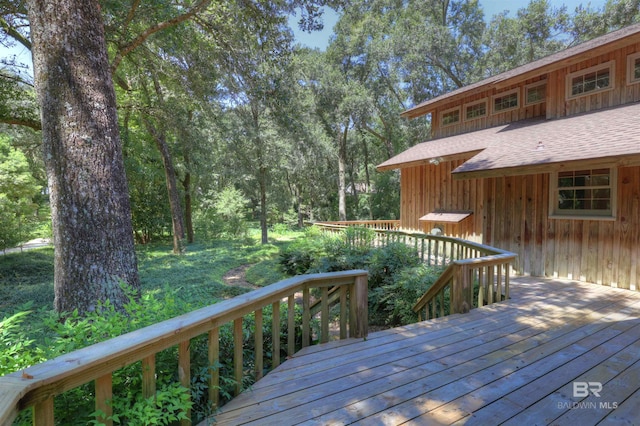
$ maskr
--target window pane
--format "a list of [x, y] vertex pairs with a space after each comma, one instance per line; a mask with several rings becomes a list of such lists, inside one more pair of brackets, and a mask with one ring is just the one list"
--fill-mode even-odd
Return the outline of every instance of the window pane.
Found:
[[606, 214], [611, 212], [611, 200], [612, 194], [610, 169], [598, 169], [594, 170], [581, 170], [558, 173], [557, 211], [566, 214], [594, 214], [599, 215]]
[[511, 94], [494, 98], [494, 111], [500, 111], [508, 109], [517, 107], [518, 101], [517, 93], [513, 93]]
[[442, 119], [442, 124], [445, 125], [455, 123], [459, 121], [459, 110], [455, 110], [443, 114]]
[[561, 187], [570, 187], [574, 186], [573, 183], [573, 178], [571, 177], [560, 177], [558, 182], [558, 186]]
[[602, 175], [596, 175], [591, 178], [591, 182], [593, 186], [608, 186], [609, 184], [609, 177], [607, 174], [606, 176]]

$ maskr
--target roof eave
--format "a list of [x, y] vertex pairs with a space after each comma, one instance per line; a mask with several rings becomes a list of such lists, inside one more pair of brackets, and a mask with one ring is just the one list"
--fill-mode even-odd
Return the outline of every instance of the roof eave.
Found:
[[545, 163], [492, 169], [484, 169], [468, 171], [455, 171], [465, 166], [463, 165], [452, 171], [452, 175], [455, 180], [464, 180], [482, 178], [488, 178], [518, 176], [556, 172], [566, 170], [574, 170], [578, 167], [592, 168], [607, 167], [625, 167], [640, 166], [640, 153], [632, 154], [576, 160]]

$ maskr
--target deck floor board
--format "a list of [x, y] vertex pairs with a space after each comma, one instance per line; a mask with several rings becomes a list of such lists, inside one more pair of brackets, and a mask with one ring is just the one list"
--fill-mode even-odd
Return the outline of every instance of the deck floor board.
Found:
[[[629, 424], [640, 424], [640, 414], [637, 409], [640, 396], [640, 293], [569, 281], [520, 277], [512, 279], [511, 300], [467, 313], [372, 333], [365, 339], [348, 339], [305, 348], [222, 408], [214, 418], [219, 425], [333, 425], [360, 424], [364, 425], [495, 424], [578, 424], [585, 426], [602, 421]], [[601, 396], [573, 397], [573, 382], [602, 382]]]

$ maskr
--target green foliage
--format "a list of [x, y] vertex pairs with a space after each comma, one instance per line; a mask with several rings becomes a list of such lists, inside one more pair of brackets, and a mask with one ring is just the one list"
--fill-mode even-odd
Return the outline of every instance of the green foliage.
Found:
[[[391, 282], [375, 289], [373, 298], [381, 309], [376, 310], [380, 317], [379, 321], [389, 326], [395, 326], [414, 323], [418, 321], [418, 315], [413, 311], [413, 307], [418, 300], [435, 282], [442, 273], [442, 268], [438, 267], [432, 267], [422, 264], [416, 266], [403, 268], [398, 271], [397, 275], [393, 276]], [[448, 293], [446, 299], [447, 306], [448, 304]]]
[[210, 194], [201, 201], [200, 210], [194, 218], [195, 226], [198, 231], [199, 235], [209, 238], [230, 238], [243, 237], [247, 236], [249, 225], [247, 220], [248, 212], [248, 201], [241, 191], [231, 186], [228, 186], [218, 193], [214, 195]]
[[24, 320], [32, 311], [21, 311], [9, 317], [4, 317], [0, 323], [0, 376], [23, 369], [43, 361], [43, 351], [34, 345], [34, 341], [32, 337], [28, 335], [28, 329], [23, 327]]
[[0, 250], [14, 246], [29, 239], [32, 226], [35, 222], [38, 205], [35, 200], [40, 195], [41, 187], [33, 176], [26, 156], [19, 150], [11, 146], [9, 138], [4, 135], [0, 134]]
[[289, 275], [298, 275], [307, 273], [312, 270], [318, 260], [324, 257], [327, 253], [327, 245], [332, 239], [319, 232], [315, 227], [305, 228], [305, 237], [297, 240], [292, 243], [283, 250], [280, 255], [280, 264], [284, 272]]
[[278, 259], [269, 259], [260, 262], [248, 268], [245, 273], [245, 277], [248, 282], [257, 286], [261, 287], [269, 285], [287, 278], [287, 274], [283, 273]]
[[[108, 417], [115, 424], [124, 424], [132, 426], [163, 425], [169, 425], [179, 420], [187, 419], [186, 413], [193, 405], [189, 398], [189, 390], [176, 383], [173, 383], [157, 391], [155, 395], [146, 399], [137, 393], [135, 402], [131, 405], [128, 401], [118, 400], [113, 401], [113, 410], [116, 414]], [[104, 418], [105, 414], [98, 410], [93, 413], [93, 416], [97, 418]], [[103, 425], [105, 424], [97, 420], [92, 420], [88, 423], [96, 425]]]

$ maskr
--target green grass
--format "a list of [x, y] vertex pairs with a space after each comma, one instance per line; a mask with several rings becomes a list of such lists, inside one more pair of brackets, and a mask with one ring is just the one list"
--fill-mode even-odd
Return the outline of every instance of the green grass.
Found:
[[[247, 281], [259, 286], [265, 286], [286, 278], [279, 270], [277, 259], [281, 250], [303, 233], [297, 232], [270, 235], [270, 244], [260, 244], [258, 231], [252, 231], [248, 238], [240, 241], [230, 240], [221, 240], [205, 243], [195, 243], [188, 246], [186, 254], [181, 256], [172, 254], [170, 242], [151, 244], [137, 247], [139, 272], [143, 294], [151, 294], [154, 298], [161, 299], [169, 292], [181, 290], [176, 293], [190, 308], [195, 309], [249, 291], [244, 288], [225, 285], [222, 278], [227, 271], [247, 263], [253, 265], [247, 272]], [[40, 312], [40, 316], [50, 314], [53, 306], [53, 248], [44, 248], [0, 256], [0, 320], [18, 311], [29, 310]]]

